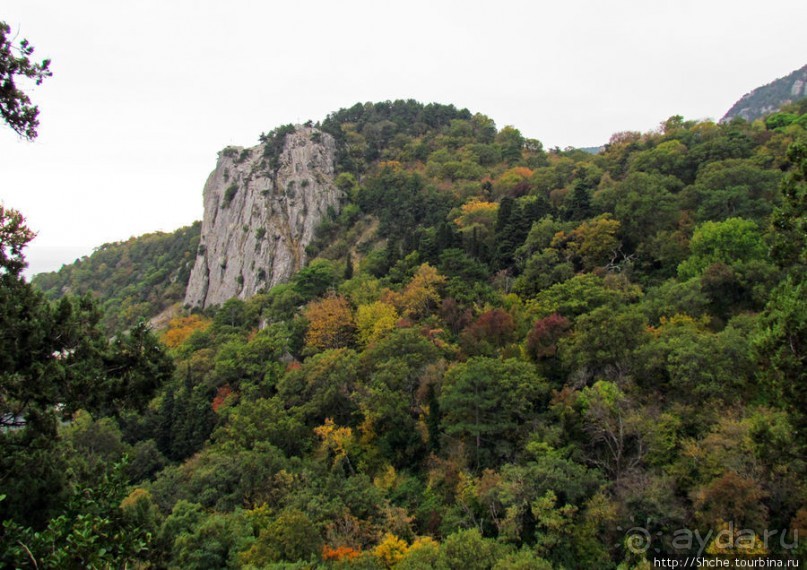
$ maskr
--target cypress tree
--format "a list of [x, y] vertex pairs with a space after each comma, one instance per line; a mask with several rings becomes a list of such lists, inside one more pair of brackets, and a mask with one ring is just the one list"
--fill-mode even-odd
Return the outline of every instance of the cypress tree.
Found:
[[348, 252], [346, 260], [346, 265], [344, 273], [344, 280], [349, 280], [353, 278], [354, 272], [352, 256], [350, 252]]

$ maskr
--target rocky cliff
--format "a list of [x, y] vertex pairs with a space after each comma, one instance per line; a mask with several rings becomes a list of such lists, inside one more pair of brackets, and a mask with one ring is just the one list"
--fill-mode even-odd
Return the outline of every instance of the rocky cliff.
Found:
[[759, 87], [748, 93], [735, 103], [721, 120], [723, 122], [728, 121], [735, 117], [740, 117], [749, 121], [762, 117], [776, 111], [786, 104], [807, 97], [807, 65], [784, 77], [778, 79], [766, 85]]
[[185, 304], [192, 307], [206, 307], [219, 304], [233, 297], [247, 298], [260, 290], [287, 281], [306, 261], [305, 247], [313, 240], [315, 229], [330, 210], [339, 211], [341, 195], [334, 182], [335, 141], [331, 136], [314, 128], [299, 126], [266, 138], [262, 144], [252, 148], [229, 147], [220, 153], [216, 168], [209, 177], [204, 188], [204, 213], [199, 247], [186, 292]]

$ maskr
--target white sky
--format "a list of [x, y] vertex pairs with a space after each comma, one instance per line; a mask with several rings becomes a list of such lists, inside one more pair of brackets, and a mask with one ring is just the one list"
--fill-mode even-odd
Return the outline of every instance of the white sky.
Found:
[[285, 123], [322, 120], [329, 112], [361, 102], [413, 98], [423, 102], [449, 103], [491, 116], [499, 127], [510, 124], [548, 147], [597, 146], [620, 130], [650, 131], [670, 115], [719, 119], [741, 95], [807, 64], [804, 36], [807, 7], [805, 0], [676, 0], [469, 1], [411, 0], [393, 3], [376, 1], [112, 0], [5, 0], [0, 7], [0, 18], [36, 47], [35, 58], [52, 58], [53, 77], [29, 93], [41, 109], [39, 137], [34, 143], [22, 142], [11, 130], [0, 124], [0, 201], [22, 212], [39, 235], [28, 249], [29, 272], [52, 270], [103, 243], [158, 230], [170, 231], [202, 217], [202, 188], [220, 149], [228, 145], [254, 146], [260, 133]]

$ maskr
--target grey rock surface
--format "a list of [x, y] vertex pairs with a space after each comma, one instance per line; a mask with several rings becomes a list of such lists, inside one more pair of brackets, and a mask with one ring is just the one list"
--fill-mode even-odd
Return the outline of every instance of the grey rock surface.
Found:
[[295, 131], [286, 135], [285, 144], [277, 157], [266, 156], [264, 143], [252, 148], [230, 147], [219, 153], [217, 165], [204, 186], [204, 211], [199, 249], [186, 291], [185, 304], [191, 307], [207, 307], [220, 304], [233, 297], [248, 298], [261, 290], [289, 280], [306, 262], [305, 248], [313, 239], [315, 230], [331, 209], [338, 214], [342, 195], [334, 183], [336, 144], [331, 136], [312, 127], [297, 126]]
[[776, 111], [784, 105], [798, 100], [807, 97], [807, 64], [803, 67], [794, 71], [788, 75], [763, 86], [757, 88], [746, 94], [731, 107], [720, 121], [725, 122], [737, 117], [750, 121], [763, 117]]

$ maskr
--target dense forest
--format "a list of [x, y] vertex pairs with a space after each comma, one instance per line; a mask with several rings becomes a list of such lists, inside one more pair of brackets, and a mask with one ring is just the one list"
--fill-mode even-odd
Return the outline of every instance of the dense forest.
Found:
[[35, 282], [48, 296], [19, 277], [29, 233], [19, 213], [0, 210], [0, 333], [0, 517], [3, 521], [0, 565], [11, 568], [494, 569], [651, 568], [656, 557], [693, 556], [803, 560], [807, 554], [807, 382], [807, 293], [807, 104], [803, 100], [759, 121], [696, 122], [673, 116], [652, 133], [617, 132], [599, 154], [549, 148], [487, 117], [450, 106], [397, 101], [342, 108], [315, 126], [335, 137], [339, 147], [337, 184], [349, 198], [322, 226], [308, 252], [312, 261], [289, 283], [206, 311], [180, 312], [159, 332], [136, 320], [176, 302], [199, 231], [195, 225], [161, 250], [153, 237], [102, 248], [96, 256]]

